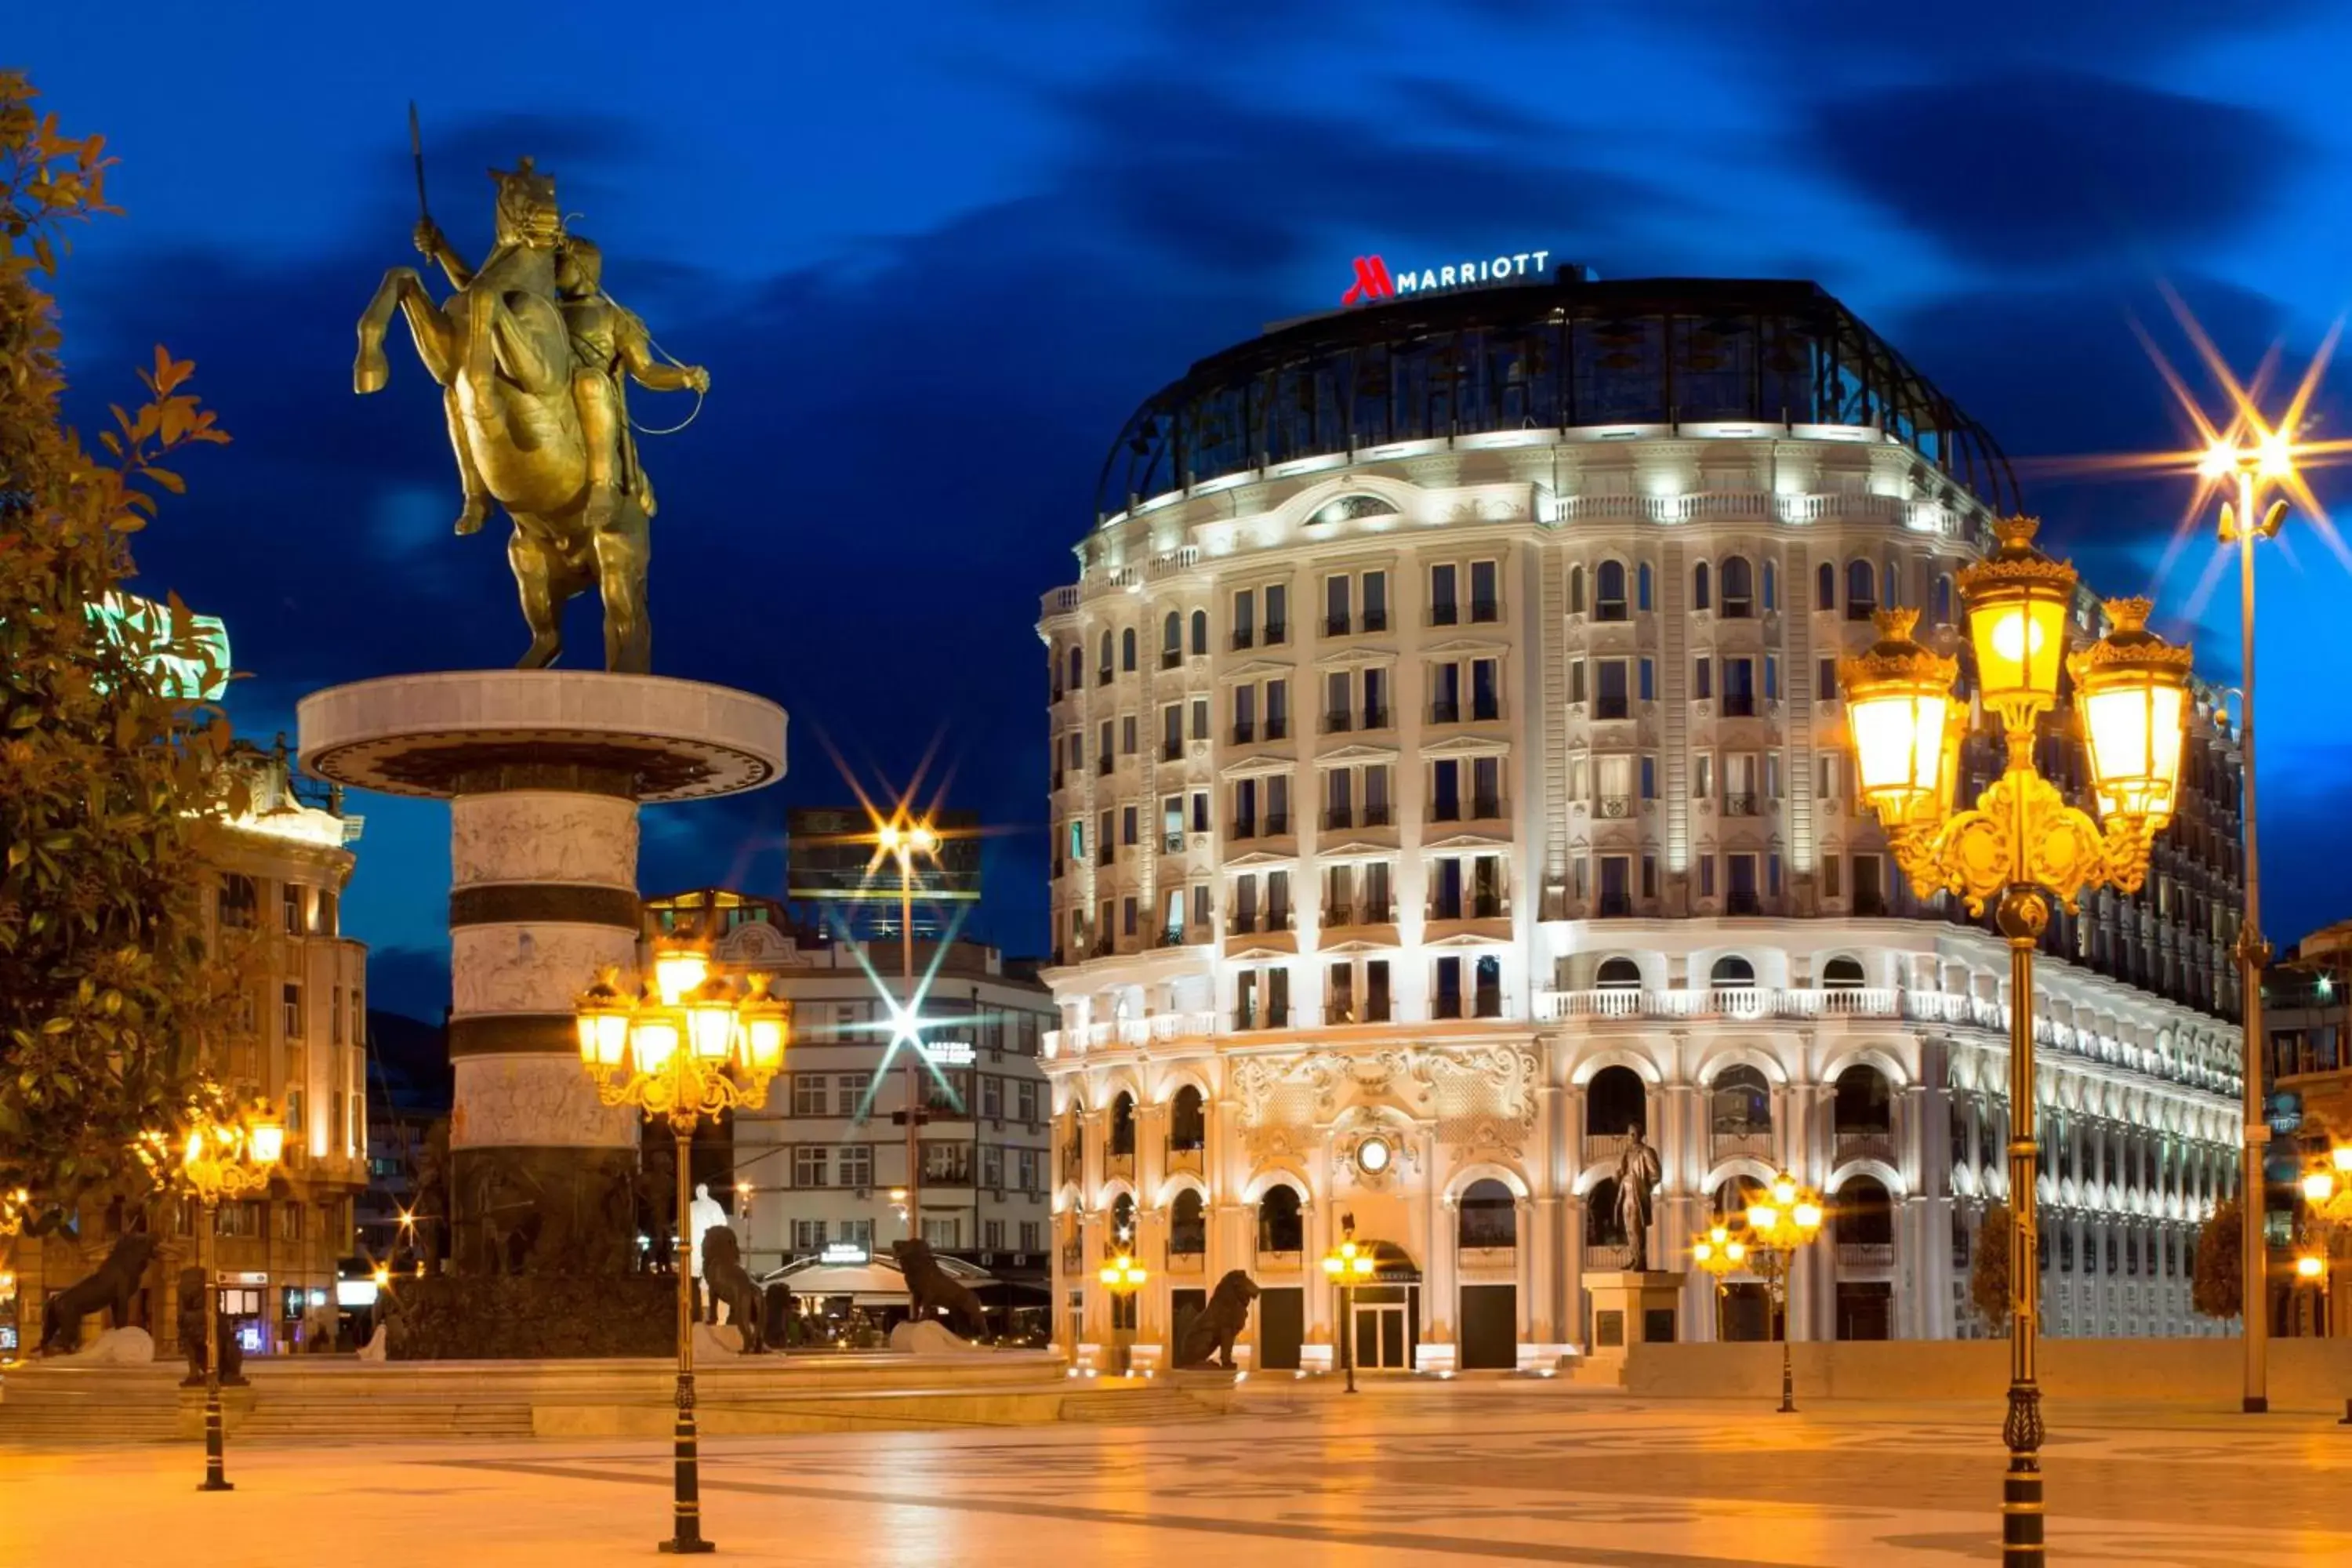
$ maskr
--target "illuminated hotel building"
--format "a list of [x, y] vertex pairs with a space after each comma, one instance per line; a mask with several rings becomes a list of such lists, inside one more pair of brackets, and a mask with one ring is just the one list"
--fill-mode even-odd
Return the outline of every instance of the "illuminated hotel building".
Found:
[[[1081, 1360], [1165, 1363], [1182, 1325], [1227, 1270], [1246, 1269], [1264, 1290], [1244, 1343], [1265, 1368], [1331, 1364], [1334, 1309], [1318, 1265], [1349, 1215], [1386, 1260], [1356, 1320], [1366, 1367], [1544, 1367], [1591, 1342], [1589, 1275], [1626, 1266], [1612, 1172], [1633, 1125], [1660, 1152], [1650, 1267], [1685, 1269], [1690, 1236], [1781, 1166], [1827, 1194], [1833, 1225], [1796, 1267], [1792, 1331], [1804, 1338], [1980, 1334], [1966, 1289], [1978, 1220], [2004, 1193], [2007, 952], [1990, 930], [1911, 896], [1851, 789], [1834, 672], [1884, 605], [1917, 607], [1927, 636], [1957, 646], [1954, 579], [2019, 498], [1994, 442], [1837, 301], [1806, 282], [1591, 280], [1567, 268], [1545, 279], [1403, 298], [1287, 325], [1205, 361], [1144, 403], [1111, 447], [1097, 526], [1076, 545], [1077, 580], [1044, 596], [1052, 775], [1055, 1184], [1057, 1332]], [[2200, 691], [2179, 817], [2139, 895], [2097, 894], [2053, 926], [2038, 979], [2048, 1329], [2062, 1335], [2191, 1334], [2189, 1253], [2198, 1222], [2231, 1183], [2239, 1053], [2230, 949], [2239, 908], [2236, 752]], [[1149, 1271], [1130, 1306], [1096, 1282], [1105, 1255], [1127, 1246]], [[1683, 1338], [1714, 1337], [1709, 1280], [1693, 1271], [1680, 1299]], [[1729, 1333], [1761, 1335], [1760, 1285], [1739, 1280], [1725, 1310]], [[2077, 749], [2053, 732], [2042, 750], [2053, 779], [2079, 779]], [[1999, 771], [2000, 746], [1981, 736], [1968, 752], [1974, 788]], [[2102, 629], [2085, 593], [2077, 635]]]

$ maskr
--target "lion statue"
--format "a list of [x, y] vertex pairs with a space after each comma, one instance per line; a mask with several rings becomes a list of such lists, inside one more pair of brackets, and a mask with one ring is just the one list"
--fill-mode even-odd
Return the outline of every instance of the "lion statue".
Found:
[[985, 1331], [984, 1313], [974, 1292], [944, 1272], [927, 1242], [919, 1239], [905, 1239], [892, 1242], [892, 1252], [907, 1279], [914, 1321], [930, 1319], [936, 1310], [945, 1314], [950, 1329], [968, 1340], [978, 1340]]
[[725, 1302], [730, 1322], [739, 1329], [744, 1354], [762, 1353], [766, 1347], [761, 1293], [742, 1264], [739, 1239], [730, 1226], [713, 1226], [705, 1231], [702, 1241], [703, 1273], [702, 1287], [707, 1295], [709, 1321], [716, 1324], [718, 1304]]
[[[182, 1386], [201, 1386], [205, 1383], [205, 1276], [203, 1268], [192, 1266], [181, 1269], [177, 1288], [177, 1329], [189, 1370]], [[220, 1382], [225, 1385], [243, 1385], [242, 1366], [243, 1351], [231, 1320], [224, 1313], [216, 1313], [215, 1329], [220, 1353]]]
[[1220, 1365], [1226, 1370], [1235, 1370], [1234, 1351], [1236, 1341], [1246, 1326], [1251, 1303], [1260, 1295], [1260, 1289], [1244, 1270], [1229, 1270], [1217, 1284], [1206, 1307], [1190, 1322], [1175, 1363], [1180, 1369]]
[[63, 1290], [46, 1305], [39, 1351], [45, 1355], [69, 1353], [79, 1348], [80, 1321], [103, 1307], [110, 1310], [112, 1328], [131, 1327], [132, 1301], [159, 1243], [154, 1236], [142, 1230], [126, 1233], [116, 1243], [94, 1273]]

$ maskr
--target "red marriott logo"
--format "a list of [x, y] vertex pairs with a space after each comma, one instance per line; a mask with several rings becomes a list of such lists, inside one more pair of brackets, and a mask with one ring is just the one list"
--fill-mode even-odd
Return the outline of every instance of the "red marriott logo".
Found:
[[1378, 255], [1353, 258], [1354, 279], [1342, 295], [1343, 308], [1375, 302], [1403, 295], [1479, 286], [1544, 274], [1550, 252], [1544, 248], [1415, 269], [1406, 268], [1392, 274], [1384, 258]]

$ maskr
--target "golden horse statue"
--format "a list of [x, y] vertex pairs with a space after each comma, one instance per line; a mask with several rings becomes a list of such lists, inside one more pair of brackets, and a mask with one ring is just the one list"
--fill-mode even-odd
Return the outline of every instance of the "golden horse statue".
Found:
[[389, 268], [361, 320], [353, 384], [360, 395], [381, 391], [390, 377], [383, 342], [395, 308], [405, 317], [421, 360], [440, 387], [466, 497], [456, 531], [477, 531], [494, 500], [514, 522], [508, 552], [532, 640], [518, 667], [543, 668], [561, 656], [562, 605], [593, 585], [601, 595], [607, 670], [648, 673], [651, 637], [646, 600], [653, 497], [629, 439], [620, 378], [625, 374], [653, 390], [708, 389], [706, 370], [655, 363], [643, 324], [603, 293], [594, 247], [565, 234], [553, 181], [524, 158], [515, 171], [490, 171], [497, 184], [495, 247], [479, 269], [467, 268], [428, 216], [416, 226], [415, 245], [444, 269], [457, 293], [437, 305], [414, 267]]

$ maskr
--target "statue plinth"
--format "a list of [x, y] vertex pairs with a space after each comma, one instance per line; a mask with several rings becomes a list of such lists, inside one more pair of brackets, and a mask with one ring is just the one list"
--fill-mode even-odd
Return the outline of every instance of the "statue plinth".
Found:
[[639, 805], [719, 796], [770, 784], [784, 773], [786, 715], [774, 702], [724, 688], [657, 677], [581, 671], [488, 670], [386, 678], [321, 690], [299, 704], [300, 763], [314, 774], [354, 788], [447, 800], [451, 806], [452, 1008], [447, 1039], [456, 1079], [448, 1175], [452, 1262], [460, 1272], [623, 1273], [634, 1252], [637, 1114], [604, 1106], [578, 1059], [573, 1003], [608, 964], [634, 984], [642, 920], [636, 882]]
[[1624, 1363], [1634, 1343], [1672, 1342], [1681, 1338], [1680, 1322], [1681, 1292], [1685, 1276], [1675, 1270], [1586, 1271], [1581, 1281], [1591, 1298], [1591, 1318], [1584, 1358], [1575, 1371], [1580, 1381], [1622, 1382]]

